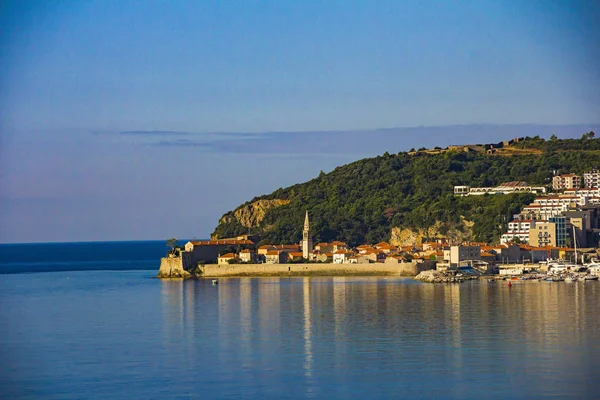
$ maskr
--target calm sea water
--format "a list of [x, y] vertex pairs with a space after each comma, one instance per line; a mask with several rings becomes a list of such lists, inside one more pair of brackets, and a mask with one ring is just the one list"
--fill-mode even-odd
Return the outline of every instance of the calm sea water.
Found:
[[98, 242], [64, 243], [7, 244], [0, 244], [0, 274], [13, 273], [93, 270], [126, 270], [157, 269], [160, 262], [160, 257], [164, 256], [168, 249], [165, 241], [138, 241], [136, 242]]
[[[285, 399], [320, 398], [470, 398], [600, 398], [600, 284], [528, 282], [509, 286], [485, 281], [453, 285], [422, 284], [406, 278], [270, 278], [221, 279], [217, 286], [208, 281], [162, 281], [154, 278], [159, 263], [155, 260], [138, 263], [128, 258], [122, 264], [107, 255], [113, 243], [97, 246], [99, 263], [108, 257], [111, 270], [17, 273], [0, 275], [0, 396], [4, 398], [109, 399], [118, 398]], [[120, 270], [132, 264], [146, 267], [152, 270]], [[51, 262], [60, 262], [61, 256], [54, 254]], [[90, 263], [95, 256], [87, 254]]]

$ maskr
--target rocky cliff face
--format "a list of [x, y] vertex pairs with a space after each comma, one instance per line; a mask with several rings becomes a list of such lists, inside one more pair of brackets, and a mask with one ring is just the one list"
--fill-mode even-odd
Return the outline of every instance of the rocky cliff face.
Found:
[[158, 278], [168, 279], [173, 278], [191, 278], [195, 276], [183, 268], [183, 263], [181, 257], [161, 257], [161, 262], [158, 274]]
[[249, 228], [257, 226], [261, 223], [264, 218], [266, 212], [270, 209], [282, 206], [288, 204], [290, 200], [282, 200], [276, 199], [274, 200], [258, 200], [245, 206], [239, 208], [234, 211], [234, 218], [243, 226]]
[[424, 239], [447, 238], [454, 242], [460, 242], [474, 239], [472, 229], [474, 222], [462, 218], [461, 224], [451, 227], [445, 227], [439, 222], [432, 226], [425, 229], [403, 229], [395, 227], [391, 230], [390, 244], [397, 246], [404, 246], [414, 244], [422, 244]]
[[[269, 210], [289, 204], [290, 200], [275, 199], [271, 200], [261, 199], [241, 206], [233, 211], [230, 211], [223, 215], [219, 221], [219, 224], [211, 236], [213, 240], [224, 238], [235, 237], [239, 235], [248, 233], [250, 228], [258, 227], [264, 219], [266, 214]], [[263, 227], [263, 232], [269, 228]]]

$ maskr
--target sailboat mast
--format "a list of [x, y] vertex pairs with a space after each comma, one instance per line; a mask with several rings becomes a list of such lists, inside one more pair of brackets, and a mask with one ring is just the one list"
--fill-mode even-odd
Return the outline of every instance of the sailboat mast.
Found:
[[578, 257], [577, 256], [577, 246], [576, 233], [575, 226], [573, 226], [573, 236], [574, 248], [575, 264], [577, 264]]

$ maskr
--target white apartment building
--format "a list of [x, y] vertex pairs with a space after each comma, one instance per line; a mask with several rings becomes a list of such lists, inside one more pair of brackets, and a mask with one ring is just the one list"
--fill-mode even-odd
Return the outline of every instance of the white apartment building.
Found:
[[555, 196], [540, 197], [535, 199], [534, 202], [524, 207], [521, 212], [521, 217], [525, 219], [542, 220], [548, 220], [548, 218], [558, 216], [572, 208], [579, 206], [584, 206], [590, 202], [590, 197], [579, 195], [553, 195]]
[[584, 173], [583, 176], [584, 184], [585, 188], [599, 188], [600, 186], [600, 171], [598, 170], [592, 170], [592, 171]]
[[533, 222], [532, 220], [514, 220], [508, 223], [508, 230], [505, 234], [501, 235], [501, 244], [505, 244], [510, 242], [514, 242], [517, 237], [521, 243], [528, 243], [529, 239], [529, 231]]
[[563, 195], [574, 196], [579, 196], [596, 197], [600, 197], [600, 188], [598, 187], [593, 187], [589, 188], [585, 187], [586, 188], [570, 189], [566, 189], [563, 193], [565, 194]]
[[510, 232], [519, 233], [524, 233], [522, 232], [528, 233], [530, 228], [533, 221], [531, 220], [514, 220], [508, 223], [508, 229]]
[[527, 233], [516, 233], [508, 232], [506, 233], [501, 235], [500, 242], [501, 244], [505, 244], [513, 242], [515, 242], [515, 239], [518, 238], [520, 243], [528, 243], [529, 241], [529, 232]]
[[556, 207], [566, 205], [568, 206], [583, 205], [585, 204], [585, 196], [574, 195], [554, 195], [556, 196], [539, 197], [534, 200], [533, 204], [544, 206], [551, 206]]
[[559, 216], [564, 212], [568, 210], [568, 204], [545, 205], [535, 204], [531, 204], [524, 207], [521, 212], [521, 215], [528, 219], [539, 220], [547, 220], [551, 217]]

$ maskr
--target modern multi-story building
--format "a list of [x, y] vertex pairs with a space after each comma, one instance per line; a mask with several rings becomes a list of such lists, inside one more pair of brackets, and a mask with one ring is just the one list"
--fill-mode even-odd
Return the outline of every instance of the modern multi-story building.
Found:
[[557, 246], [556, 223], [548, 221], [536, 221], [534, 225], [531, 227], [529, 235], [529, 244], [534, 247]]
[[567, 247], [567, 240], [569, 236], [567, 229], [567, 217], [562, 216], [549, 217], [549, 222], [555, 224], [556, 246], [561, 247]]
[[581, 177], [575, 174], [565, 174], [561, 175], [556, 175], [553, 177], [552, 184], [554, 190], [560, 190], [578, 188], [581, 186]]
[[452, 267], [458, 266], [462, 263], [468, 261], [477, 261], [481, 260], [481, 245], [460, 245], [456, 246], [450, 246], [450, 263]]
[[598, 170], [594, 169], [593, 171], [587, 172], [583, 174], [584, 186], [587, 188], [599, 188], [600, 186], [600, 170]]
[[524, 218], [534, 220], [547, 220], [551, 217], [560, 215], [564, 212], [568, 210], [568, 205], [549, 205], [545, 206], [537, 204], [531, 204], [522, 208], [521, 214]]
[[508, 231], [501, 236], [501, 244], [509, 243], [510, 242], [514, 242], [517, 237], [521, 243], [528, 243], [529, 239], [529, 233], [531, 225], [534, 221], [525, 219], [517, 219], [519, 220], [514, 220], [508, 223]]
[[564, 214], [568, 224], [566, 228], [568, 235], [573, 238], [573, 246], [575, 243], [580, 247], [595, 246], [598, 242], [596, 238], [594, 238], [594, 230], [598, 233], [597, 229], [593, 229], [595, 216], [595, 208], [588, 208], [586, 209], [582, 209], [575, 211], [570, 211]]
[[513, 242], [517, 242], [517, 238], [519, 243], [528, 243], [529, 241], [529, 232], [525, 233], [518, 233], [512, 232], [508, 232], [501, 235], [500, 242], [501, 244], [505, 244]]
[[535, 199], [532, 204], [537, 204], [543, 206], [557, 206], [566, 205], [569, 207], [573, 207], [577, 205], [585, 205], [585, 197], [577, 195], [560, 195], [552, 195], [544, 197], [539, 197]]

